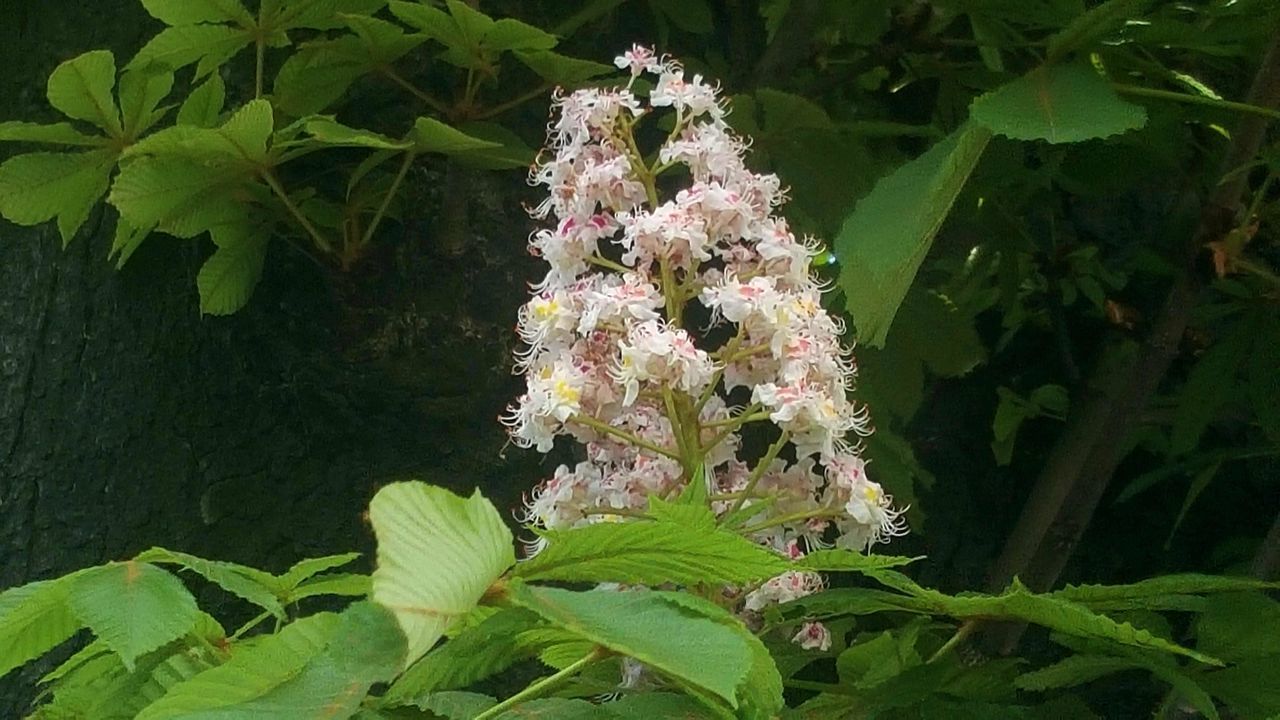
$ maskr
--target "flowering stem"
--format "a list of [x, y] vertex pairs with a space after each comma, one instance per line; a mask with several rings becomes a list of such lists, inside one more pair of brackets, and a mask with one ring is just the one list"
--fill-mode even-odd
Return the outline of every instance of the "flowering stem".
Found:
[[684, 424], [675, 404], [673, 393], [669, 386], [663, 384], [662, 389], [663, 399], [668, 418], [672, 425], [673, 434], [677, 444], [682, 466], [687, 474], [691, 475], [689, 449], [684, 432]]
[[683, 460], [678, 453], [649, 442], [633, 434], [610, 425], [590, 416], [579, 414], [570, 417], [570, 421], [585, 425], [600, 432], [611, 435], [631, 444], [679, 461]]
[[798, 512], [775, 517], [758, 524], [741, 529], [740, 534], [749, 535], [767, 529], [796, 521], [820, 518], [837, 518], [845, 515], [844, 509], [825, 507], [817, 510]]
[[756, 486], [768, 468], [777, 457], [783, 447], [789, 442], [791, 435], [790, 430], [784, 430], [777, 440], [769, 447], [764, 457], [758, 462], [742, 492], [743, 496], [738, 499], [728, 514], [733, 514], [742, 508], [746, 500], [754, 491]]
[[621, 264], [608, 259], [599, 255], [594, 255], [587, 258], [587, 261], [592, 264], [622, 273], [630, 273], [635, 271], [633, 269]]
[[557, 688], [586, 667], [608, 656], [610, 651], [597, 647], [585, 656], [555, 673], [532, 683], [518, 693], [475, 716], [475, 720], [489, 720], [503, 714], [508, 710], [520, 704], [544, 695]]

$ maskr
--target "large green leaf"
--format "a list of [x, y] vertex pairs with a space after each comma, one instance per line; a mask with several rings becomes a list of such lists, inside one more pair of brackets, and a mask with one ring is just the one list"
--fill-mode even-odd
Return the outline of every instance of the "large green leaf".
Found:
[[160, 564], [173, 564], [195, 573], [233, 594], [270, 612], [277, 617], [285, 620], [285, 612], [275, 594], [269, 587], [242, 570], [254, 570], [232, 563], [206, 560], [195, 556], [158, 547], [154, 547], [134, 557], [136, 561]]
[[589, 79], [616, 71], [613, 66], [567, 56], [548, 50], [517, 50], [513, 54], [534, 72], [549, 82], [561, 85], [572, 86], [583, 82]]
[[119, 112], [112, 95], [116, 79], [116, 69], [114, 57], [110, 51], [100, 50], [86, 53], [58, 65], [48, 79], [47, 96], [51, 105], [69, 117], [92, 123], [113, 136], [119, 136], [122, 131]]
[[195, 600], [178, 579], [168, 572], [144, 562], [128, 561], [107, 565], [87, 571], [74, 579], [69, 590], [68, 602], [74, 613], [121, 658], [126, 668], [131, 670], [138, 657], [189, 632], [195, 624], [198, 612]]
[[0, 677], [66, 641], [80, 629], [82, 624], [67, 605], [68, 591], [76, 576], [65, 576], [54, 580], [36, 582], [7, 590], [0, 594]]
[[416, 702], [427, 695], [439, 691], [466, 687], [504, 670], [519, 661], [533, 654], [536, 648], [522, 641], [520, 634], [540, 624], [537, 616], [524, 610], [508, 608], [465, 630], [452, 639], [425, 655], [392, 684], [384, 697], [385, 704], [392, 707]]
[[536, 613], [552, 624], [570, 631], [587, 641], [635, 659], [682, 682], [711, 693], [733, 707], [738, 707], [737, 688], [747, 677], [754, 663], [752, 648], [738, 631], [675, 604], [661, 594], [644, 590], [575, 592], [553, 588], [543, 588], [516, 584], [509, 594], [511, 601]]
[[55, 218], [64, 244], [68, 244], [87, 219], [91, 210], [107, 191], [117, 155], [114, 150], [105, 149], [76, 154], [36, 153], [15, 156], [0, 166], [0, 212], [8, 221], [21, 225], [36, 225]]
[[176, 119], [177, 124], [211, 129], [216, 124], [225, 104], [226, 90], [221, 75], [214, 73], [207, 80], [190, 92], [179, 108]]
[[1146, 121], [1146, 110], [1140, 106], [1121, 99], [1099, 73], [1082, 63], [1041, 67], [1021, 78], [979, 97], [971, 105], [971, 120], [992, 132], [1021, 140], [1042, 140], [1052, 143], [1067, 143], [1102, 138], [1142, 127]]
[[299, 620], [286, 626], [281, 632], [241, 643], [226, 663], [210, 669], [174, 686], [168, 693], [137, 716], [137, 720], [168, 720], [174, 718], [193, 720], [198, 718], [227, 720], [254, 717], [235, 714], [235, 706], [256, 700], [300, 675], [311, 659], [318, 655], [333, 635], [338, 623], [337, 615], [324, 613]]
[[880, 181], [846, 219], [833, 245], [840, 264], [839, 281], [861, 340], [874, 346], [882, 346], [894, 317], [937, 233], [982, 154], [990, 137], [988, 130], [971, 124], [963, 127], [919, 157], [902, 166]]
[[376, 570], [373, 575], [372, 599], [394, 611], [408, 641], [407, 665], [422, 656], [443, 634], [447, 627], [470, 612], [497, 578], [515, 562], [512, 536], [494, 506], [477, 492], [466, 500], [448, 491], [419, 482], [401, 482], [383, 487], [371, 501], [369, 515], [378, 542]]
[[635, 584], [660, 585], [667, 582], [693, 586], [700, 583], [741, 584], [770, 578], [789, 570], [789, 564], [778, 554], [739, 535], [709, 526], [689, 526], [666, 521], [641, 521], [617, 523], [600, 523], [572, 530], [549, 532], [544, 535], [549, 544], [535, 556], [517, 565], [515, 575], [531, 580], [608, 581]]
[[425, 153], [439, 153], [449, 155], [470, 153], [476, 151], [499, 148], [500, 144], [473, 137], [439, 121], [428, 117], [420, 117], [416, 121], [408, 139], [412, 141], [416, 152]]
[[237, 170], [216, 169], [197, 162], [177, 157], [158, 157], [131, 161], [123, 167], [112, 187], [109, 200], [119, 211], [122, 218], [135, 228], [159, 228], [178, 237], [194, 237], [215, 227], [243, 220], [246, 208], [233, 197], [232, 192], [243, 184], [244, 174]]

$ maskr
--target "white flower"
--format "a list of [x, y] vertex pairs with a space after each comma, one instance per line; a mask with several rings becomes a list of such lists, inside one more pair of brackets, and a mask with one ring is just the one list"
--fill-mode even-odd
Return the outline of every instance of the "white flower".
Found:
[[831, 633], [822, 623], [814, 622], [805, 622], [791, 640], [807, 650], [818, 650], [824, 653], [831, 648]]

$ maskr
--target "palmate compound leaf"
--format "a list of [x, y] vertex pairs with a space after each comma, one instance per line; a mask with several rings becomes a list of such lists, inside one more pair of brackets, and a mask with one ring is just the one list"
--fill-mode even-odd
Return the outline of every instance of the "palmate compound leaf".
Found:
[[739, 535], [706, 525], [690, 525], [659, 520], [595, 524], [572, 530], [547, 532], [543, 536], [549, 544], [534, 557], [517, 565], [515, 575], [528, 580], [603, 581], [653, 585], [675, 583], [681, 585], [712, 584], [742, 584], [776, 576], [789, 569], [789, 564], [778, 554]]
[[1145, 126], [1147, 112], [1141, 106], [1121, 99], [1099, 73], [1084, 64], [1073, 63], [1041, 67], [974, 100], [970, 109], [972, 121], [995, 133], [1019, 140], [1041, 140], [1053, 143], [1068, 143], [1108, 137]]
[[749, 677], [756, 659], [745, 633], [672, 601], [666, 594], [646, 590], [577, 592], [514, 583], [509, 590], [510, 601], [537, 614], [550, 623], [574, 634], [586, 641], [637, 660], [685, 685], [709, 695], [736, 709], [740, 706], [739, 687]]
[[383, 487], [371, 501], [369, 515], [377, 541], [377, 568], [373, 574], [371, 598], [394, 612], [408, 641], [407, 666], [427, 652], [451, 625], [472, 610], [492, 583], [515, 562], [512, 535], [492, 504], [477, 492], [465, 499], [446, 490], [418, 482], [400, 482]]
[[0, 677], [31, 660], [35, 659], [67, 640], [81, 628], [82, 624], [67, 604], [68, 590], [77, 575], [73, 574], [57, 579], [32, 583], [0, 592]]
[[990, 138], [989, 130], [971, 123], [964, 126], [917, 158], [907, 163], [879, 181], [868, 195], [861, 199], [846, 219], [834, 242], [834, 249], [840, 263], [839, 284], [845, 293], [847, 305], [857, 328], [860, 340], [878, 348], [882, 346], [898, 309], [935, 237], [980, 158]]
[[79, 575], [73, 580], [68, 591], [68, 603], [74, 614], [114, 651], [130, 671], [138, 657], [187, 633], [195, 626], [198, 612], [195, 599], [175, 576], [151, 564], [137, 561], [127, 561], [94, 568]]

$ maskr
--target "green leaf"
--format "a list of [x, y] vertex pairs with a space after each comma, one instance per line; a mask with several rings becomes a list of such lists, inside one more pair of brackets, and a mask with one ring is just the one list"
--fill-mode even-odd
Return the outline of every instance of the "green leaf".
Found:
[[485, 34], [483, 44], [486, 49], [496, 52], [515, 50], [548, 50], [556, 46], [557, 40], [554, 36], [536, 27], [512, 18], [503, 18], [494, 22]]
[[418, 2], [410, 2], [402, 0], [392, 0], [387, 4], [392, 13], [403, 22], [421, 31], [431, 38], [451, 47], [461, 47], [466, 41], [456, 21], [447, 13], [437, 8]]
[[1114, 673], [1143, 668], [1145, 664], [1135, 659], [1093, 655], [1073, 655], [1059, 662], [1041, 669], [1021, 675], [1015, 681], [1016, 687], [1022, 690], [1037, 692], [1077, 686]]
[[1052, 143], [1070, 143], [1107, 137], [1142, 127], [1146, 124], [1146, 112], [1143, 107], [1121, 99], [1104, 78], [1091, 68], [1080, 64], [1041, 67], [1021, 78], [977, 98], [970, 107], [972, 121], [997, 134], [1020, 140], [1042, 140]]
[[412, 704], [428, 710], [418, 699], [438, 691], [466, 687], [502, 671], [533, 654], [535, 648], [520, 637], [521, 633], [538, 626], [540, 622], [535, 614], [519, 609], [502, 610], [475, 626], [464, 630], [454, 638], [428, 653], [412, 666], [392, 684], [384, 697], [384, 703], [389, 707]]
[[527, 66], [535, 73], [550, 83], [559, 85], [572, 86], [599, 76], [615, 72], [615, 67], [591, 61], [570, 57], [548, 50], [518, 50], [514, 52], [518, 60]]
[[278, 618], [287, 619], [284, 610], [272, 589], [256, 580], [249, 574], [241, 571], [254, 569], [232, 563], [213, 561], [159, 547], [154, 547], [134, 557], [135, 561], [159, 564], [174, 564], [199, 575], [230, 593], [270, 612]]
[[1251, 590], [1264, 590], [1274, 588], [1276, 584], [1245, 577], [1235, 577], [1194, 574], [1172, 574], [1153, 578], [1126, 585], [1070, 585], [1047, 596], [1080, 604], [1099, 611], [1142, 609], [1164, 609], [1164, 604], [1172, 599], [1176, 610], [1180, 601], [1190, 596], [1239, 592]]
[[372, 586], [370, 576], [350, 573], [339, 573], [322, 575], [302, 582], [287, 595], [287, 602], [294, 603], [307, 598], [321, 596], [366, 597], [370, 592]]
[[371, 131], [349, 127], [338, 122], [331, 117], [319, 117], [305, 121], [304, 125], [305, 131], [318, 141], [328, 145], [354, 147], [367, 147], [377, 149], [401, 150], [413, 147], [413, 143], [395, 140]]
[[76, 154], [32, 153], [13, 157], [0, 166], [0, 213], [9, 221], [19, 225], [36, 225], [55, 218], [64, 244], [68, 244], [87, 219], [91, 210], [107, 191], [117, 156], [114, 150], [105, 149]]
[[612, 716], [606, 709], [585, 700], [566, 698], [541, 698], [522, 703], [497, 716], [494, 720], [612, 720]]
[[249, 27], [256, 24], [255, 18], [243, 5], [239, 0], [141, 0], [144, 7], [151, 16], [170, 26], [191, 25], [201, 23], [210, 23], [233, 22]]
[[250, 31], [224, 25], [198, 24], [166, 28], [144, 45], [127, 67], [131, 69], [154, 64], [177, 70], [199, 62], [195, 76], [197, 80], [205, 77], [229, 60], [252, 42], [252, 35]]
[[511, 533], [492, 504], [477, 492], [466, 500], [444, 489], [417, 482], [398, 482], [382, 488], [371, 502], [369, 515], [378, 544], [377, 568], [373, 574], [372, 599], [394, 611], [409, 642], [406, 666], [418, 659], [437, 642], [447, 627], [470, 612], [493, 582], [515, 562]]
[[583, 639], [640, 661], [654, 669], [712, 694], [738, 708], [737, 689], [753, 666], [752, 648], [736, 630], [673, 604], [661, 594], [643, 590], [575, 592], [553, 588], [532, 587], [521, 584], [510, 589], [509, 600], [536, 613], [552, 624], [570, 631]]
[[209, 315], [229, 315], [241, 309], [248, 301], [261, 277], [265, 259], [268, 237], [257, 228], [245, 224], [239, 227], [226, 226], [216, 241], [218, 247], [201, 268], [197, 276], [201, 313]]
[[192, 91], [183, 102], [178, 111], [176, 121], [180, 125], [188, 125], [201, 128], [210, 128], [216, 125], [225, 104], [226, 95], [224, 82], [219, 73], [213, 73], [207, 80]]
[[116, 78], [116, 69], [114, 57], [110, 51], [100, 50], [86, 53], [58, 65], [48, 79], [47, 96], [50, 104], [68, 117], [89, 122], [101, 128], [109, 134], [119, 136], [122, 131], [118, 109], [112, 96]]
[[498, 703], [494, 698], [476, 693], [456, 691], [446, 691], [431, 694], [418, 701], [414, 706], [431, 713], [435, 716], [441, 716], [450, 720], [471, 720]]
[[1280, 715], [1280, 653], [1240, 662], [1232, 667], [1196, 676], [1197, 683], [1214, 696], [1225, 702], [1240, 718], [1274, 718]]
[[272, 99], [275, 106], [283, 113], [297, 117], [301, 117], [319, 113], [342, 97], [354, 81], [369, 71], [366, 64], [353, 56], [352, 50], [358, 47], [358, 38], [346, 37], [326, 44], [305, 46], [291, 55], [281, 67], [274, 81]]
[[496, 144], [496, 147], [475, 150], [453, 156], [459, 165], [481, 169], [493, 170], [523, 167], [531, 167], [537, 152], [530, 147], [516, 134], [504, 126], [490, 122], [468, 122], [460, 125], [458, 129], [472, 137]]
[[846, 219], [833, 245], [840, 264], [839, 282], [862, 341], [877, 347], [882, 346], [894, 317], [937, 233], [985, 149], [991, 133], [973, 125], [966, 125], [919, 157], [902, 166], [880, 181]]
[[162, 67], [150, 66], [144, 68], [126, 71], [120, 79], [119, 96], [124, 132], [127, 137], [136, 138], [154, 126], [166, 113], [168, 109], [157, 109], [160, 103], [172, 90], [174, 78], [172, 72]]
[[1065, 27], [1049, 39], [1046, 54], [1049, 62], [1054, 62], [1079, 49], [1091, 44], [1104, 35], [1141, 15], [1149, 4], [1151, 0], [1107, 0], [1076, 17]]
[[0, 122], [0, 141], [30, 142], [74, 146], [93, 146], [102, 145], [106, 142], [102, 137], [83, 134], [76, 130], [68, 123], [60, 123], [45, 125], [20, 121]]
[[1197, 649], [1233, 661], [1251, 660], [1280, 653], [1280, 604], [1260, 592], [1243, 592], [1215, 597], [1203, 613], [1196, 620]]
[[714, 28], [711, 9], [705, 0], [653, 0], [653, 5], [661, 11], [663, 15], [679, 28], [684, 31], [696, 34], [709, 34]]
[[423, 43], [427, 39], [423, 34], [406, 34], [402, 28], [392, 23], [372, 17], [357, 15], [343, 15], [342, 19], [361, 41], [364, 56], [369, 69], [389, 65]]
[[361, 555], [360, 553], [352, 552], [304, 559], [296, 563], [280, 577], [281, 587], [285, 590], [295, 588], [301, 583], [323, 572], [348, 565], [358, 559]]
[[123, 167], [112, 188], [109, 200], [119, 210], [121, 218], [136, 228], [158, 228], [179, 237], [193, 237], [221, 225], [242, 221], [246, 208], [233, 197], [234, 189], [244, 184], [241, 172], [215, 169], [194, 161], [172, 157], [158, 157], [132, 161]]
[[530, 580], [595, 581], [658, 585], [668, 582], [684, 585], [695, 585], [700, 583], [739, 584], [770, 578], [789, 570], [788, 563], [776, 553], [738, 535], [709, 526], [689, 526], [667, 521], [600, 523], [570, 530], [544, 533], [549, 544], [535, 556], [517, 565], [514, 575]]
[[439, 153], [449, 155], [463, 154], [500, 147], [498, 143], [491, 142], [474, 137], [432, 118], [420, 117], [416, 121], [408, 139], [413, 143], [415, 151], [421, 153]]
[[119, 657], [131, 672], [138, 657], [167, 643], [190, 631], [198, 618], [195, 600], [178, 579], [169, 573], [148, 563], [128, 561], [95, 568], [76, 577], [69, 590], [68, 602], [74, 613]]
[[924, 558], [922, 556], [914, 557], [872, 555], [844, 549], [828, 549], [814, 551], [793, 563], [799, 569], [815, 571], [845, 571], [858, 572], [891, 568], [903, 566]]
[[53, 580], [36, 582], [7, 590], [0, 594], [0, 677], [31, 660], [39, 657], [72, 637], [83, 626], [67, 605], [68, 592], [77, 575], [71, 575]]
[[263, 696], [300, 675], [311, 659], [320, 653], [338, 625], [338, 616], [326, 613], [307, 617], [285, 626], [282, 631], [243, 643], [227, 662], [197, 675], [175, 686], [165, 695], [138, 715], [136, 720], [168, 720], [175, 717], [193, 720], [201, 717], [225, 720], [249, 720], [258, 716], [235, 713], [236, 705], [250, 702]]
[[713, 716], [709, 714], [706, 709], [693, 699], [682, 695], [664, 692], [645, 692], [625, 695], [622, 699], [602, 706], [614, 717], [623, 720], [653, 720], [659, 718], [687, 720], [710, 720]]

